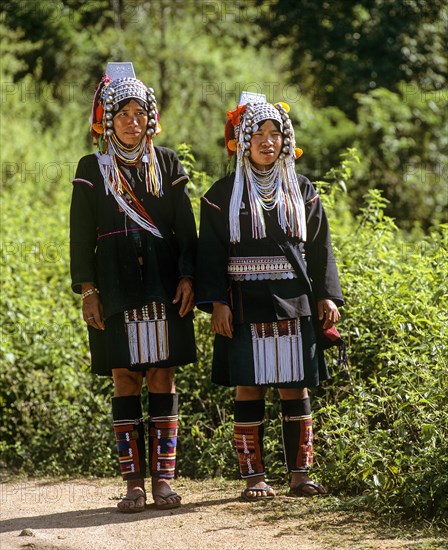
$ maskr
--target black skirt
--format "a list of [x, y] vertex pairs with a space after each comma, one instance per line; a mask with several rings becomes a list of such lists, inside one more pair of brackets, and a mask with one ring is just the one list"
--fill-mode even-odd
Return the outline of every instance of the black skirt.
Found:
[[[323, 381], [330, 378], [323, 351], [318, 344], [311, 316], [300, 317], [299, 328], [299, 345], [297, 337], [289, 347], [296, 346], [294, 360], [298, 365], [295, 375], [291, 376], [290, 381], [286, 381], [288, 376], [284, 375], [281, 382], [272, 381], [275, 377], [265, 377], [265, 381], [260, 381], [259, 369], [264, 372], [267, 368], [274, 372], [278, 366], [279, 346], [272, 352], [274, 338], [270, 338], [270, 350], [261, 357], [256, 348], [266, 349], [265, 343], [271, 334], [254, 334], [254, 326], [248, 323], [244, 324], [235, 324], [233, 337], [232, 339], [219, 335], [215, 335], [212, 374], [212, 381], [217, 384], [225, 386], [254, 386], [261, 385], [282, 388], [293, 388], [316, 387]], [[290, 353], [285, 355], [282, 362], [287, 362], [292, 357]]]
[[157, 322], [151, 321], [146, 323], [137, 317], [129, 319], [129, 315], [124, 312], [113, 315], [105, 321], [105, 330], [101, 331], [92, 327], [88, 327], [91, 358], [91, 367], [92, 373], [102, 376], [111, 376], [114, 368], [127, 368], [132, 371], [143, 373], [151, 367], [164, 368], [185, 365], [197, 361], [193, 322], [193, 312], [182, 318], [178, 315], [178, 309], [167, 307], [164, 310], [164, 319]]

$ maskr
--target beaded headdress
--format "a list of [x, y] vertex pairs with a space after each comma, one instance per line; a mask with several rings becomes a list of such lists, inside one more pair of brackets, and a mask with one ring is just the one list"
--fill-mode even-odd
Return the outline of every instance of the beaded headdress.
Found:
[[[140, 162], [143, 166], [147, 192], [157, 197], [161, 197], [163, 193], [161, 172], [155, 152], [152, 140], [154, 136], [160, 133], [159, 116], [154, 90], [136, 78], [132, 63], [108, 63], [105, 76], [101, 79], [94, 96], [90, 122], [90, 129], [94, 144], [98, 146], [99, 151], [97, 155], [100, 169], [104, 178], [106, 193], [111, 192], [123, 211], [138, 224], [158, 237], [162, 236], [152, 220], [135, 195], [131, 185], [124, 176], [121, 169], [122, 165], [132, 166]], [[134, 99], [141, 104], [148, 114], [146, 136], [136, 146], [128, 146], [120, 142], [116, 136], [114, 130], [113, 117], [122, 107], [126, 101]]]
[[110, 137], [113, 133], [113, 117], [121, 102], [127, 99], [137, 99], [142, 103], [149, 114], [147, 130], [147, 135], [151, 137], [160, 133], [159, 114], [157, 108], [157, 104], [153, 89], [148, 87], [142, 82], [136, 78], [132, 63], [108, 63], [105, 75], [100, 82], [95, 93], [92, 108], [90, 123], [90, 130], [93, 138], [94, 144], [99, 146], [100, 150], [105, 147], [103, 136]]
[[[263, 94], [248, 94], [243, 92], [238, 106], [232, 111], [228, 111], [225, 132], [226, 145], [229, 156], [237, 154], [236, 163], [235, 178], [230, 205], [229, 217], [231, 242], [240, 242], [239, 212], [241, 207], [244, 183], [246, 183], [250, 203], [252, 222], [252, 236], [257, 239], [267, 237], [263, 210], [268, 211], [276, 208], [278, 221], [285, 234], [306, 240], [306, 222], [304, 205], [295, 170], [295, 160], [301, 156], [302, 150], [296, 147], [293, 127], [288, 115], [289, 106], [284, 103], [269, 104]], [[278, 122], [282, 137], [282, 149], [279, 156], [268, 171], [264, 172], [257, 170], [250, 161], [252, 134], [258, 130], [258, 123], [267, 120], [272, 120]]]

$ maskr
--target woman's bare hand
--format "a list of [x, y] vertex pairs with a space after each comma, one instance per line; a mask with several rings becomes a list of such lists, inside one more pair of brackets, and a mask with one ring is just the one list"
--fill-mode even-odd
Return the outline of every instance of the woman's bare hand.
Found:
[[97, 293], [95, 293], [86, 297], [83, 301], [82, 310], [84, 321], [90, 326], [99, 330], [104, 330], [105, 328], [104, 320], [103, 315], [103, 309], [101, 301]]
[[319, 301], [317, 305], [318, 309], [318, 317], [320, 321], [324, 320], [323, 329], [328, 329], [332, 327], [340, 318], [340, 314], [337, 306], [332, 300], [328, 299], [324, 299]]
[[233, 316], [230, 308], [228, 305], [218, 302], [214, 302], [213, 305], [212, 319], [211, 320], [212, 330], [217, 334], [231, 338], [233, 337]]
[[179, 312], [180, 317], [183, 317], [189, 313], [194, 307], [194, 295], [193, 280], [187, 277], [183, 277], [185, 278], [181, 278], [178, 284], [175, 297], [173, 301], [173, 305], [181, 301]]

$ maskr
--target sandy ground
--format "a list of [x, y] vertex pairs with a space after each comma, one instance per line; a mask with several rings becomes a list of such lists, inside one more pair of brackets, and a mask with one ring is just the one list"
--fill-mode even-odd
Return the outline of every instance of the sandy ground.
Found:
[[235, 482], [177, 480], [175, 487], [183, 496], [183, 506], [177, 510], [159, 511], [150, 505], [140, 514], [121, 514], [116, 511], [116, 502], [123, 489], [122, 483], [118, 480], [20, 481], [0, 484], [1, 496], [0, 550], [20, 549], [37, 550], [194, 550], [317, 549], [421, 549], [448, 548], [448, 539], [425, 534], [416, 528], [395, 527], [382, 523], [368, 515], [336, 511], [336, 499], [332, 497], [324, 499], [292, 499], [280, 493], [274, 501], [247, 503], [238, 500], [240, 485]]

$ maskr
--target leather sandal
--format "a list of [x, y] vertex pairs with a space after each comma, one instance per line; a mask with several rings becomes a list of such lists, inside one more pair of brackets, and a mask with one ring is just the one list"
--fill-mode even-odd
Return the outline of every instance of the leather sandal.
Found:
[[[262, 487], [247, 487], [241, 494], [241, 498], [245, 501], [250, 502], [261, 500], [269, 500], [273, 499], [276, 495], [263, 495], [260, 493], [271, 491], [272, 487], [266, 484]], [[257, 494], [254, 496], [248, 496], [248, 492], [253, 492]]]
[[[135, 506], [129, 506], [121, 507], [117, 505], [117, 510], [121, 513], [136, 513], [141, 512], [145, 510], [146, 500], [146, 492], [142, 489], [141, 491], [135, 490], [131, 492], [126, 494], [126, 496], [121, 499], [119, 503], [129, 502], [133, 502]], [[136, 503], [140, 498], [144, 498], [144, 501], [143, 505], [137, 506]]]
[[[328, 496], [329, 494], [327, 488], [320, 483], [310, 480], [305, 480], [300, 483], [295, 487], [290, 488], [288, 495], [295, 497], [305, 497]], [[315, 494], [304, 490], [304, 487], [310, 487], [316, 490]]]
[[[153, 498], [155, 499], [157, 497], [163, 500], [164, 500], [164, 502], [160, 504], [154, 502], [155, 507], [160, 510], [164, 510], [177, 508], [181, 506], [181, 502], [180, 501], [181, 497], [175, 492], [173, 491], [169, 491], [171, 492], [165, 494], [159, 493], [153, 493]], [[166, 500], [170, 497], [172, 497], [175, 496], [179, 497], [179, 501], [175, 502], [169, 502]]]

